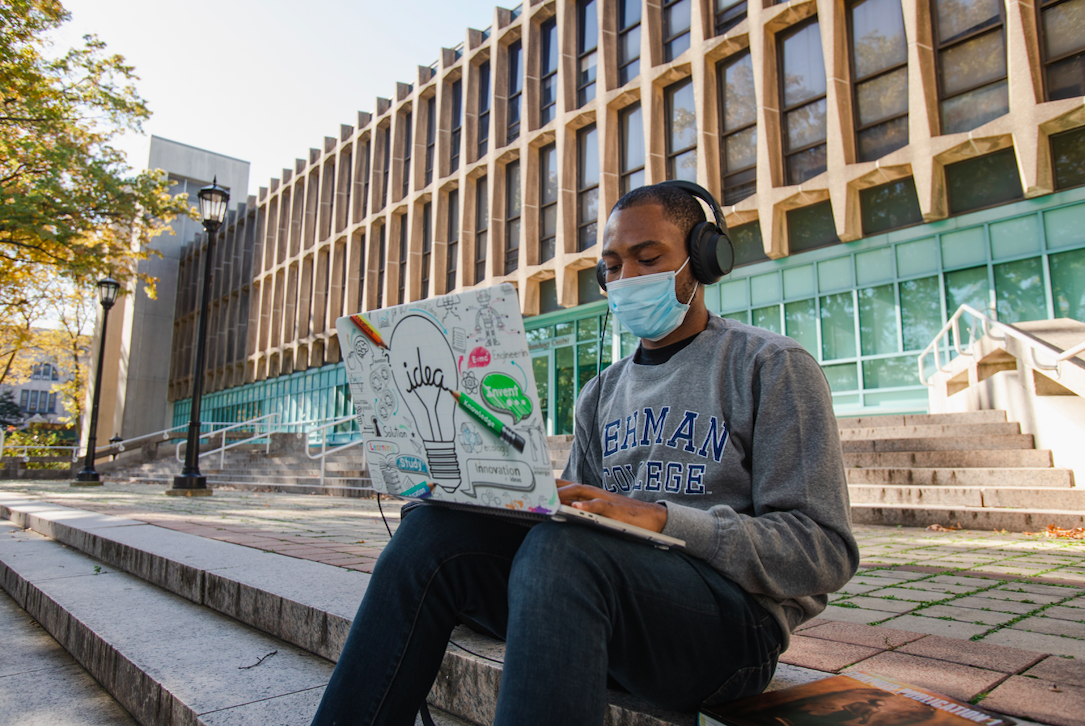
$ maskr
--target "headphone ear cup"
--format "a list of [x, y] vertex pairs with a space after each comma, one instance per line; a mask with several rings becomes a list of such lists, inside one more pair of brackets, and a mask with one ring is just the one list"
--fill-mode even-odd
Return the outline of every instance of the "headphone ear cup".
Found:
[[595, 270], [596, 274], [596, 278], [599, 286], [605, 292], [607, 287], [606, 280], [607, 267], [604, 260], [600, 259], [597, 263]]
[[717, 248], [721, 236], [718, 227], [712, 222], [703, 222], [696, 225], [690, 233], [689, 251], [691, 272], [696, 280], [701, 283], [707, 285], [717, 282], [725, 274], [719, 268], [717, 257]]

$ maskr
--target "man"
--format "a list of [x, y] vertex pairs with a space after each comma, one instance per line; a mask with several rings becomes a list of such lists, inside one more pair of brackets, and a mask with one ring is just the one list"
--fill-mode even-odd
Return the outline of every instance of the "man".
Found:
[[424, 506], [412, 509], [383, 553], [313, 724], [411, 724], [436, 675], [452, 628], [462, 621], [507, 640], [495, 725], [602, 724], [608, 681], [662, 707], [684, 710], [754, 694], [768, 685], [791, 629], [825, 609], [826, 594], [844, 585], [858, 567], [858, 551], [850, 532], [842, 455], [827, 383], [817, 363], [793, 340], [711, 315], [690, 266], [687, 237], [704, 215], [693, 195], [665, 183], [632, 191], [617, 202], [605, 228], [603, 254], [610, 305], [623, 325], [642, 338], [636, 354], [613, 365], [585, 387], [578, 402], [574, 443], [559, 491], [564, 503], [686, 540], [685, 552], [665, 551], [578, 525], [547, 522], [529, 529], [494, 517]]

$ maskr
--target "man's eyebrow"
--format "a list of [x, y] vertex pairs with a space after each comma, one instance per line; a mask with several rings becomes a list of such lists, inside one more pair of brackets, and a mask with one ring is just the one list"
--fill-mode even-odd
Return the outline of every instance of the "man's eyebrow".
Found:
[[[646, 249], [647, 249], [659, 246], [667, 247], [666, 243], [655, 240], [645, 240], [629, 247], [627, 251], [631, 254], [636, 254]], [[603, 257], [610, 256], [619, 256], [613, 249], [604, 249], [601, 254]]]

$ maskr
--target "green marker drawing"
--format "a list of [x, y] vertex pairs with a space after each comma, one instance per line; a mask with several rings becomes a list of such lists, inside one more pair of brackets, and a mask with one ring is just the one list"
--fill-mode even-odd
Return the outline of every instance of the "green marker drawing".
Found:
[[495, 410], [500, 411], [508, 411], [513, 417], [514, 424], [520, 422], [532, 413], [532, 401], [526, 396], [518, 381], [505, 373], [490, 373], [483, 377], [480, 386], [480, 393], [485, 403]]
[[453, 391], [452, 395], [457, 401], [460, 407], [492, 433], [521, 453], [525, 450], [525, 440], [510, 428], [505, 425], [464, 393]]

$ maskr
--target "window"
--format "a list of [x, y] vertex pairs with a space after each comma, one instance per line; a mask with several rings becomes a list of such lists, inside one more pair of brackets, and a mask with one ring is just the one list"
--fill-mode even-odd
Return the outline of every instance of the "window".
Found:
[[490, 66], [488, 61], [481, 63], [478, 70], [479, 86], [478, 109], [478, 157], [480, 158], [486, 155], [488, 149], [490, 106]]
[[663, 39], [664, 61], [668, 62], [673, 60], [690, 47], [691, 7], [691, 0], [664, 0], [662, 12], [663, 22]]
[[409, 245], [409, 238], [408, 219], [406, 213], [399, 218], [399, 259], [398, 263], [399, 267], [398, 288], [397, 299], [396, 304], [403, 304], [406, 300], [406, 285], [407, 265]]
[[553, 258], [556, 252], [558, 181], [558, 164], [556, 143], [552, 143], [541, 148], [539, 169], [540, 173], [540, 229], [539, 233], [540, 245], [540, 263]]
[[859, 191], [863, 235], [870, 235], [922, 223], [922, 217], [913, 178], [910, 177]]
[[789, 248], [789, 253], [793, 254], [839, 243], [836, 231], [830, 201], [826, 201], [786, 212]]
[[506, 213], [505, 236], [505, 257], [504, 272], [507, 276], [518, 268], [520, 243], [521, 216], [520, 164], [518, 159], [509, 163], [506, 167]]
[[519, 137], [520, 132], [521, 100], [523, 84], [522, 61], [522, 42], [518, 40], [509, 46], [508, 55], [508, 85], [507, 108], [507, 124], [506, 143], [510, 143]]
[[715, 36], [723, 35], [747, 17], [747, 2], [738, 0], [715, 0]]
[[1044, 59], [1046, 96], [1049, 101], [1085, 95], [1085, 32], [1085, 0], [1044, 0], [1041, 4], [1041, 37]]
[[488, 251], [488, 236], [489, 214], [487, 177], [483, 176], [476, 180], [476, 253], [474, 283], [479, 284], [486, 278], [486, 263]]
[[938, 83], [943, 134], [969, 131], [1008, 112], [1007, 61], [1003, 25], [1001, 0], [972, 0], [966, 4], [955, 0], [934, 0], [934, 20], [938, 62]]
[[50, 413], [56, 413], [56, 393], [50, 393], [49, 398], [47, 412]]
[[409, 186], [411, 166], [411, 158], [413, 142], [412, 137], [412, 120], [413, 114], [408, 111], [402, 118], [404, 129], [403, 136], [404, 140], [403, 155], [402, 180], [402, 196], [406, 196], [409, 192]]
[[381, 224], [379, 230], [378, 265], [377, 288], [377, 300], [376, 307], [379, 308], [383, 307], [383, 296], [385, 284], [385, 276], [387, 252], [386, 245], [386, 224]]
[[581, 107], [586, 103], [594, 99], [596, 94], [598, 23], [597, 9], [595, 0], [578, 0], [577, 45], [577, 107]]
[[383, 149], [382, 183], [381, 188], [381, 210], [387, 205], [389, 181], [390, 161], [391, 133], [390, 123], [384, 128], [382, 133]]
[[945, 166], [947, 192], [950, 214], [958, 214], [984, 208], [1023, 198], [1023, 193], [1014, 150], [1009, 148], [997, 152]]
[[784, 118], [783, 131], [788, 184], [799, 184], [826, 171], [826, 82], [819, 25], [815, 19], [801, 24], [782, 39], [780, 46], [780, 83]]
[[620, 175], [620, 194], [624, 194], [645, 184], [645, 151], [643, 118], [641, 104], [637, 102], [619, 112]]
[[24, 411], [29, 411], [29, 394], [30, 392], [26, 390], [22, 390], [20, 394], [20, 408]]
[[361, 175], [363, 188], [362, 190], [361, 217], [363, 219], [368, 215], [368, 204], [370, 185], [370, 145], [368, 139], [362, 146], [362, 171]]
[[434, 157], [435, 149], [437, 120], [436, 107], [436, 96], [434, 95], [427, 100], [427, 139], [425, 165], [425, 184], [428, 185], [432, 182], [433, 178]]
[[539, 125], [544, 126], [556, 117], [558, 50], [558, 39], [556, 23], [556, 18], [552, 18], [542, 24], [540, 32], [541, 38], [541, 44], [540, 119]]
[[577, 195], [578, 250], [583, 251], [594, 245], [597, 239], [599, 168], [599, 155], [597, 127], [593, 124], [578, 131], [577, 140], [577, 162], [578, 166]]
[[428, 202], [423, 205], [422, 214], [422, 248], [421, 271], [421, 283], [420, 298], [425, 299], [429, 297], [430, 270], [432, 251], [432, 204]]
[[1051, 151], [1053, 163], [1056, 190], [1060, 190], [1085, 185], [1085, 127], [1081, 127], [1059, 134], [1050, 137]]
[[687, 78], [665, 89], [664, 93], [665, 99], [667, 158], [667, 179], [681, 179], [695, 182], [697, 175], [696, 149], [697, 145], [697, 132], [692, 79]]
[[462, 80], [456, 79], [451, 86], [452, 126], [450, 140], [450, 173], [456, 172], [459, 167], [461, 148], [462, 114]]
[[459, 215], [459, 195], [458, 190], [452, 190], [448, 197], [447, 258], [447, 267], [445, 292], [452, 292], [456, 287], [456, 281], [458, 266], [458, 257], [459, 253], [458, 246], [460, 230]]
[[754, 194], [756, 190], [757, 132], [757, 118], [753, 68], [751, 54], [747, 51], [726, 61], [717, 75], [721, 86], [719, 93], [721, 108], [720, 114], [721, 124], [721, 167], [723, 183], [723, 204], [730, 206]]
[[619, 85], [624, 85], [639, 75], [641, 35], [641, 0], [620, 0], [618, 8], [618, 51]]
[[730, 230], [730, 237], [732, 241], [734, 252], [734, 267], [739, 267], [764, 261], [769, 259], [764, 251], [762, 234], [758, 220], [744, 225], [736, 226]]
[[872, 161], [908, 144], [908, 88], [907, 45], [900, 0], [860, 0], [849, 7], [849, 21], [856, 135], [859, 161]]

